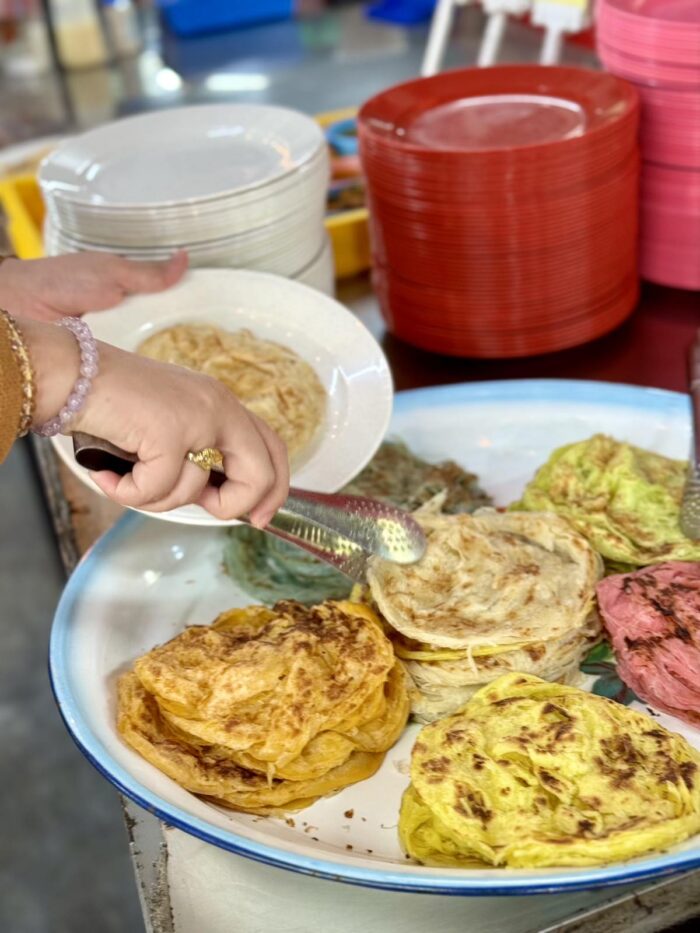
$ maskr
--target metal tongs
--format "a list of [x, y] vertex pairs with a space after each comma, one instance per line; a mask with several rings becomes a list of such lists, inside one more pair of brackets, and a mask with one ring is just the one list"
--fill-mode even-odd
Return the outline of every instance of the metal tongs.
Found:
[[681, 511], [681, 529], [686, 536], [694, 540], [700, 540], [700, 331], [695, 341], [690, 348], [688, 358], [688, 376], [692, 413], [691, 448], [689, 462], [689, 470], [684, 492]]
[[[364, 582], [369, 560], [374, 556], [402, 564], [412, 563], [420, 559], [425, 551], [426, 539], [420, 526], [410, 514], [400, 509], [369, 498], [336, 494], [326, 494], [290, 489], [290, 494], [284, 505], [272, 518], [265, 532], [292, 543], [333, 566], [356, 582]], [[74, 453], [77, 463], [92, 471], [109, 470], [124, 476], [132, 470], [138, 458], [104, 440], [82, 433], [74, 433], [73, 438]], [[222, 468], [214, 469], [210, 475], [210, 483], [220, 485], [224, 480]], [[240, 518], [242, 522], [249, 523], [248, 518]]]

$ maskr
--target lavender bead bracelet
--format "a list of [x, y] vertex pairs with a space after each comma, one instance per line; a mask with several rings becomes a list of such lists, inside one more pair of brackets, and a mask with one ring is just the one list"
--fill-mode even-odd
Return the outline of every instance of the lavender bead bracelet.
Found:
[[89, 327], [82, 319], [74, 317], [65, 317], [58, 322], [58, 326], [66, 327], [73, 333], [79, 344], [81, 360], [80, 365], [80, 375], [64, 405], [56, 416], [34, 430], [35, 433], [45, 437], [55, 436], [64, 429], [83, 406], [92, 384], [92, 380], [97, 376], [99, 355], [96, 343]]

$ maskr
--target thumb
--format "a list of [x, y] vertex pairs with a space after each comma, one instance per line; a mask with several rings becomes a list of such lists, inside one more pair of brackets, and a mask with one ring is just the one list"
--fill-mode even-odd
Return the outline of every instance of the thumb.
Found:
[[114, 496], [120, 477], [115, 472], [106, 471], [89, 471], [90, 478], [102, 493], [110, 499]]
[[188, 265], [188, 257], [186, 252], [181, 250], [175, 253], [169, 260], [160, 262], [148, 262], [125, 260], [120, 277], [120, 284], [126, 294], [158, 292], [166, 289], [174, 285], [183, 277]]

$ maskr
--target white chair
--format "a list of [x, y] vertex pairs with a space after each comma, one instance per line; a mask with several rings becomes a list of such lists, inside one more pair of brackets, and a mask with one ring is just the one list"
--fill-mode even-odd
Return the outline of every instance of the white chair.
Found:
[[[482, 0], [482, 5], [488, 16], [476, 64], [481, 67], [494, 64], [497, 59], [509, 15], [522, 15], [531, 11], [533, 24], [545, 27], [545, 33], [539, 59], [542, 65], [557, 64], [561, 55], [564, 34], [583, 31], [590, 23], [589, 0]], [[425, 77], [436, 74], [441, 68], [452, 27], [456, 8], [467, 5], [475, 0], [438, 0], [433, 16], [420, 74]]]
[[437, 73], [441, 68], [452, 25], [456, 6], [465, 6], [473, 0], [438, 0], [436, 8], [433, 14], [428, 40], [421, 68], [421, 76], [428, 77]]

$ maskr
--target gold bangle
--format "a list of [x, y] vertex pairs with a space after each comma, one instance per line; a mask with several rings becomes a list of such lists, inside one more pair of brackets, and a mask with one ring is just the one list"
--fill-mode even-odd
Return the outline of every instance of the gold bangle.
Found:
[[19, 367], [22, 384], [22, 404], [16, 437], [23, 437], [28, 433], [34, 418], [36, 403], [36, 396], [35, 375], [26, 343], [20, 330], [12, 316], [0, 308], [0, 316], [4, 320], [9, 337], [10, 347]]

